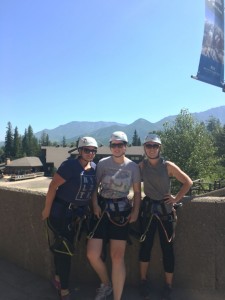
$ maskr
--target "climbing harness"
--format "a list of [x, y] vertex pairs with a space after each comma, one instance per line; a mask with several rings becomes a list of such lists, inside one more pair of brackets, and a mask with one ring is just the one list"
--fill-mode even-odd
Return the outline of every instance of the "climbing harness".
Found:
[[[71, 256], [73, 256], [75, 251], [75, 248], [73, 244], [65, 238], [66, 237], [61, 236], [59, 232], [55, 230], [51, 224], [49, 219], [47, 219], [46, 225], [47, 237], [49, 245], [50, 250], [55, 253], [65, 254]], [[54, 234], [54, 240], [52, 243], [50, 237], [49, 228]]]
[[[87, 221], [89, 218], [89, 208], [85, 206], [75, 206], [74, 204], [70, 203], [67, 204], [66, 202], [57, 198], [57, 202], [63, 203], [64, 206], [61, 206], [61, 208], [65, 214], [63, 217], [63, 223], [66, 223], [66, 213], [72, 214], [70, 216], [71, 222], [68, 224], [64, 224], [61, 226], [66, 226], [68, 231], [75, 231], [74, 243], [73, 244], [66, 238], [54, 227], [49, 218], [47, 219], [46, 224], [46, 230], [49, 246], [52, 252], [57, 253], [65, 254], [71, 256], [73, 256], [75, 252], [75, 247], [80, 238], [84, 221], [88, 222]], [[51, 241], [49, 229], [54, 235], [54, 239], [55, 240]]]
[[[168, 242], [169, 244], [175, 237], [175, 230], [177, 222], [177, 216], [176, 211], [178, 207], [182, 205], [183, 204], [177, 204], [173, 206], [172, 211], [172, 212], [168, 214], [165, 207], [164, 200], [153, 200], [148, 197], [146, 197], [141, 201], [143, 201], [141, 209], [140, 217], [144, 220], [147, 221], [147, 226], [146, 224], [145, 229], [139, 240], [140, 242], [144, 242], [152, 221], [155, 217], [159, 222], [162, 227], [163, 230], [165, 235]], [[173, 222], [173, 232], [170, 238], [167, 233], [167, 232], [163, 223], [163, 221], [166, 221]], [[159, 212], [159, 205], [161, 209], [161, 210], [160, 214]]]
[[[117, 226], [121, 227], [125, 226], [129, 223], [130, 219], [130, 216], [131, 206], [127, 198], [126, 197], [114, 199], [103, 198], [102, 196], [98, 195], [98, 201], [100, 208], [101, 206], [102, 211], [101, 215], [94, 227], [92, 231], [87, 235], [87, 238], [90, 239], [94, 236], [95, 232], [104, 216], [106, 214], [111, 223]], [[121, 203], [122, 204], [122, 201], [125, 206], [119, 204]]]
[[100, 223], [106, 211], [107, 210], [104, 210], [101, 215], [94, 227], [93, 229], [87, 236], [88, 239], [92, 239], [94, 235], [96, 230], [97, 230], [98, 226]]

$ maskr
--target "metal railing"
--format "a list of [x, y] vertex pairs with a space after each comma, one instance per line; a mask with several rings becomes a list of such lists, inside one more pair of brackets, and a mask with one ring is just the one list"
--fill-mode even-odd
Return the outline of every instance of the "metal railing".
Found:
[[222, 179], [216, 180], [213, 182], [205, 182], [201, 179], [198, 179], [193, 181], [193, 185], [190, 190], [189, 193], [191, 195], [202, 194], [219, 189], [225, 187], [225, 179]]
[[34, 178], [42, 176], [44, 176], [44, 172], [38, 172], [34, 173], [31, 173], [27, 174], [17, 175], [15, 174], [11, 176], [10, 180], [12, 181], [23, 180], [27, 179]]

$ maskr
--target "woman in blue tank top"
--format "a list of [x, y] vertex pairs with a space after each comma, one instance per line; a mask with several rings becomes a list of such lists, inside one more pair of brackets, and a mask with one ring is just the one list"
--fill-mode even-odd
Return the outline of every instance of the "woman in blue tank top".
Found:
[[46, 197], [45, 206], [42, 212], [42, 219], [47, 221], [48, 226], [53, 232], [55, 236], [55, 242], [50, 247], [54, 255], [55, 275], [53, 279], [53, 283], [56, 289], [58, 290], [61, 300], [71, 300], [71, 295], [68, 287], [71, 262], [71, 257], [73, 254], [73, 245], [77, 229], [75, 225], [75, 220], [80, 220], [85, 217], [91, 196], [91, 195], [95, 188], [95, 164], [92, 162], [97, 151], [98, 146], [96, 140], [91, 137], [82, 137], [78, 143], [78, 149], [79, 155], [77, 159], [68, 159], [61, 164], [50, 183]]

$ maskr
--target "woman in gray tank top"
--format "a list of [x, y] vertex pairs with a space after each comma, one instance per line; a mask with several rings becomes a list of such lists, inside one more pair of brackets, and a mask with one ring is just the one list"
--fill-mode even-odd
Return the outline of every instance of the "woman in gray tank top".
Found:
[[[161, 140], [158, 135], [149, 133], [145, 139], [144, 144], [144, 149], [146, 157], [140, 164], [141, 174], [144, 187], [144, 192], [146, 196], [142, 202], [142, 211], [140, 215], [140, 219], [142, 227], [142, 232], [139, 257], [140, 265], [140, 277], [141, 275], [140, 292], [141, 296], [148, 299], [150, 293], [149, 284], [147, 280], [150, 258], [154, 240], [154, 235], [158, 229], [163, 258], [163, 263], [165, 275], [165, 286], [162, 292], [162, 296], [161, 300], [167, 300], [171, 299], [172, 284], [174, 269], [174, 262], [173, 239], [174, 230], [173, 226], [174, 222], [174, 204], [180, 201], [189, 190], [192, 185], [192, 181], [189, 176], [182, 171], [177, 165], [170, 161], [166, 161], [160, 156], [161, 144]], [[170, 191], [170, 178], [172, 177], [176, 178], [182, 185], [176, 196], [173, 196]]]

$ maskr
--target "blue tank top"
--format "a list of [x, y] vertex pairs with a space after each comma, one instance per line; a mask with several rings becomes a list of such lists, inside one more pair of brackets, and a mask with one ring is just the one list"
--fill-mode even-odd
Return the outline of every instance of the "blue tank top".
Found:
[[92, 163], [92, 167], [88, 170], [84, 170], [78, 159], [68, 159], [61, 164], [57, 171], [60, 176], [66, 180], [64, 184], [59, 187], [56, 193], [56, 196], [64, 200], [64, 201], [78, 205], [87, 205], [91, 199], [91, 195], [94, 190], [96, 186], [95, 173], [95, 165], [96, 164]]

